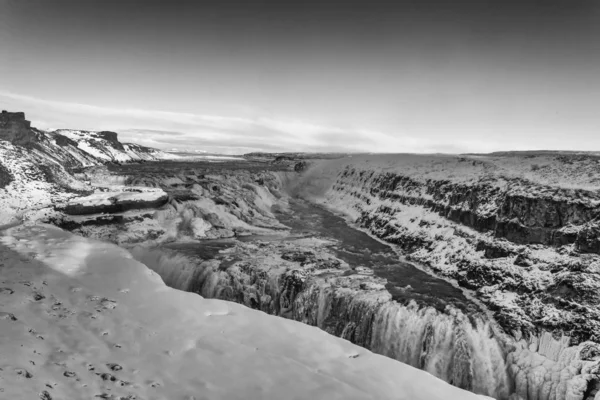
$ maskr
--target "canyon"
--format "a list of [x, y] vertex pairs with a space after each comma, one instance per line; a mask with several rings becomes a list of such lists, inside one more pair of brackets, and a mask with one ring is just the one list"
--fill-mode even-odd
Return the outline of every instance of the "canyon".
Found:
[[157, 273], [168, 286], [208, 298], [240, 303], [251, 309], [315, 327], [354, 344], [425, 371], [461, 389], [502, 400], [600, 400], [600, 365], [598, 295], [600, 266], [598, 177], [600, 157], [586, 153], [516, 153], [481, 155], [362, 155], [250, 154], [241, 159], [220, 162], [184, 159], [151, 149], [120, 143], [113, 133], [64, 130], [49, 132], [32, 129], [22, 113], [3, 113], [0, 128], [0, 224], [49, 223], [85, 238], [117, 244], [136, 260]]

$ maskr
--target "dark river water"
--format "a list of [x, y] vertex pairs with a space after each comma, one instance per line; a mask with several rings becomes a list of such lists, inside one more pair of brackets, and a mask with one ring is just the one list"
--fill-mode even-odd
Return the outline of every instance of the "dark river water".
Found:
[[475, 304], [467, 299], [461, 290], [444, 280], [431, 275], [409, 263], [402, 261], [399, 256], [390, 246], [374, 239], [367, 234], [348, 225], [344, 219], [324, 208], [300, 199], [291, 199], [289, 211], [276, 213], [277, 219], [286, 226], [292, 228], [290, 236], [249, 236], [233, 239], [205, 240], [200, 246], [196, 243], [168, 243], [165, 247], [187, 256], [196, 257], [206, 260], [214, 258], [219, 251], [233, 246], [235, 240], [250, 242], [259, 240], [264, 241], [295, 240], [299, 237], [316, 237], [336, 241], [330, 248], [337, 257], [345, 261], [353, 268], [361, 266], [371, 268], [375, 275], [387, 279], [386, 288], [399, 303], [407, 303], [411, 300], [443, 310], [449, 304], [469, 313], [477, 309]]

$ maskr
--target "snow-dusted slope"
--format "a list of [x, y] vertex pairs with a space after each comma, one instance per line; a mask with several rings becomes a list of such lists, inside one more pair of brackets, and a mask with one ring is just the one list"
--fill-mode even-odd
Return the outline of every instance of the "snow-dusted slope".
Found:
[[178, 156], [163, 152], [159, 150], [135, 144], [125, 143], [118, 142], [117, 133], [105, 131], [101, 132], [63, 129], [59, 129], [49, 133], [52, 137], [60, 139], [64, 137], [76, 143], [77, 148], [87, 153], [99, 161], [126, 162], [144, 160], [151, 161], [181, 158]]
[[68, 130], [48, 132], [32, 128], [23, 113], [14, 113], [3, 111], [0, 115], [0, 225], [22, 217], [26, 212], [60, 202], [75, 196], [91, 192], [93, 188], [89, 185], [74, 178], [70, 172], [77, 169], [100, 165], [110, 162], [154, 161], [180, 158], [155, 149], [133, 144], [119, 143], [116, 132], [95, 132]]
[[28, 149], [0, 140], [0, 162], [6, 172], [10, 177], [10, 184], [0, 188], [0, 225], [11, 222], [36, 209], [47, 207], [54, 203], [66, 200], [73, 197], [77, 194], [92, 189], [87, 185], [75, 179], [69, 174], [65, 170], [59, 162], [41, 153], [35, 149]]
[[0, 240], [0, 270], [2, 274], [0, 289], [0, 397], [14, 399], [81, 399], [85, 398], [124, 399], [317, 399], [474, 400], [480, 397], [453, 387], [424, 372], [375, 354], [329, 335], [316, 328], [269, 315], [229, 302], [204, 299], [197, 295], [168, 288], [157, 275], [116, 246], [78, 237], [50, 226], [20, 226], [6, 230]]

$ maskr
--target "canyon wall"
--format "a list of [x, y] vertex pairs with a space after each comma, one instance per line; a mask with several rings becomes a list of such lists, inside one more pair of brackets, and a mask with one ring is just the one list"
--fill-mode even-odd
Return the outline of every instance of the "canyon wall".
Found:
[[316, 166], [297, 182], [292, 189], [334, 210], [345, 213], [350, 220], [379, 238], [399, 246], [410, 260], [417, 261], [470, 290], [493, 310], [496, 318], [507, 331], [517, 337], [538, 336], [543, 331], [569, 336], [574, 344], [588, 340], [599, 341], [600, 322], [598, 290], [600, 286], [600, 257], [588, 251], [596, 245], [593, 235], [595, 220], [600, 209], [597, 191], [538, 182], [504, 171], [489, 171], [494, 167], [493, 160], [485, 164], [478, 158], [435, 156], [407, 156], [415, 158], [407, 165], [394, 165], [384, 157], [366, 156], [343, 161], [327, 162]]

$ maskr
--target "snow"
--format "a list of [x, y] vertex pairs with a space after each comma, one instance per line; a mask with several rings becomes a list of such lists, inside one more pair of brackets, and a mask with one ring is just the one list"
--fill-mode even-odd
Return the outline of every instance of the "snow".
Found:
[[94, 193], [88, 196], [75, 198], [69, 201], [68, 205], [72, 206], [93, 207], [137, 201], [152, 202], [156, 201], [167, 196], [166, 192], [159, 188], [133, 187], [124, 187], [119, 188], [112, 187], [113, 190], [104, 192], [102, 191]]
[[75, 130], [61, 129], [52, 132], [65, 136], [76, 142], [79, 149], [100, 161], [110, 161], [123, 162], [145, 160], [176, 160], [181, 158], [180, 156], [134, 144], [128, 143], [122, 143], [123, 150], [114, 147], [113, 143], [98, 135], [99, 132]]
[[[45, 180], [44, 175], [35, 159], [31, 157], [31, 152], [5, 141], [0, 141], [0, 161], [10, 172], [14, 180], [4, 188], [0, 188], [0, 225], [7, 224], [21, 219], [26, 213], [45, 208], [59, 201], [63, 201], [75, 195], [66, 192], [56, 184]], [[90, 188], [74, 180], [65, 173], [64, 180], [80, 189]]]
[[416, 154], [363, 154], [319, 162], [316, 167], [311, 168], [313, 174], [323, 179], [333, 171], [343, 170], [347, 165], [359, 170], [367, 170], [379, 173], [393, 173], [408, 176], [420, 181], [430, 179], [464, 183], [473, 182], [483, 179], [502, 187], [510, 180], [520, 179], [544, 186], [573, 189], [596, 190], [600, 188], [600, 165], [598, 155], [584, 154], [573, 154], [557, 152], [548, 154], [522, 155], [517, 152], [509, 155], [478, 155]]
[[46, 225], [22, 225], [6, 230], [0, 240], [1, 287], [0, 292], [0, 390], [3, 398], [38, 398], [46, 393], [56, 399], [101, 398], [122, 399], [142, 398], [147, 399], [328, 399], [465, 400], [483, 398], [454, 387], [424, 372], [373, 353], [327, 334], [317, 328], [276, 317], [229, 302], [204, 299], [198, 295], [167, 288], [157, 274], [132, 258], [128, 252], [114, 245], [85, 239]]

